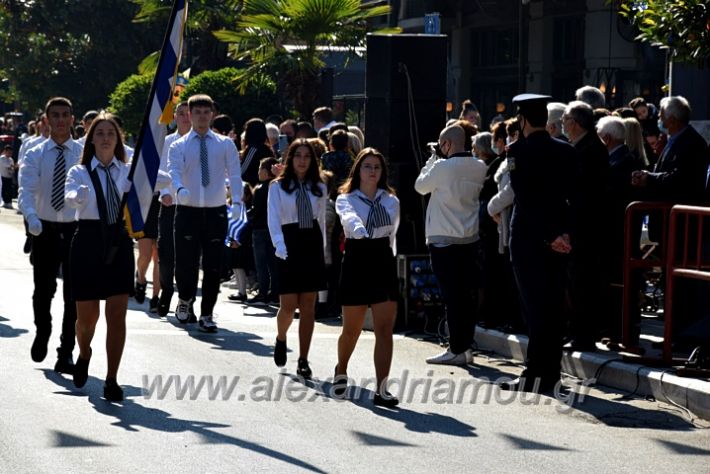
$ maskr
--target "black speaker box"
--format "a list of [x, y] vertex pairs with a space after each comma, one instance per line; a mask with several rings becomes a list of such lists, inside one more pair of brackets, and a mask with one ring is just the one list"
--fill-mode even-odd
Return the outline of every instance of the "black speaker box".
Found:
[[367, 34], [367, 43], [366, 98], [407, 99], [407, 85], [405, 71], [405, 65], [411, 81], [414, 100], [429, 100], [446, 101], [447, 53], [447, 35], [431, 35], [409, 34], [385, 35]]
[[[389, 159], [391, 184], [396, 188], [401, 205], [401, 223], [398, 235], [398, 251], [403, 254], [421, 252], [426, 249], [424, 241], [424, 198], [414, 191], [414, 182], [429, 154], [426, 143], [436, 141], [446, 122], [447, 43], [445, 35], [367, 35], [367, 72], [365, 114], [365, 145], [379, 149]], [[411, 101], [408, 93], [411, 86]]]

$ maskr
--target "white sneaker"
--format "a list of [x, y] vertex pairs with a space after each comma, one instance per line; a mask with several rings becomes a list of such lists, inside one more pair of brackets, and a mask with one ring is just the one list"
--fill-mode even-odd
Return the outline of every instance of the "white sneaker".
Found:
[[209, 333], [217, 332], [217, 325], [214, 323], [212, 315], [204, 315], [200, 316], [199, 323], [199, 329], [204, 332], [211, 332]]
[[471, 364], [473, 360], [472, 351], [469, 349], [459, 354], [455, 354], [448, 349], [446, 351], [438, 355], [426, 359], [426, 362], [430, 364], [451, 365], [462, 366]]
[[175, 316], [178, 321], [182, 324], [188, 324], [190, 317], [190, 307], [191, 301], [181, 300], [183, 299], [178, 299], [178, 303], [175, 312]]

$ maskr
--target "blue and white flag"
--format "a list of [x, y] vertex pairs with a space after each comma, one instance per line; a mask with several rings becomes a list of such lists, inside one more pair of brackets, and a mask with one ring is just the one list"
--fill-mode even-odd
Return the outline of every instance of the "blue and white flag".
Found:
[[160, 54], [158, 65], [149, 96], [144, 117], [138, 137], [130, 175], [132, 186], [126, 197], [126, 218], [129, 234], [133, 237], [141, 237], [156, 186], [161, 154], [166, 133], [166, 125], [172, 121], [173, 111], [172, 98], [179, 66], [187, 14], [187, 0], [174, 0], [168, 27]]
[[242, 244], [242, 232], [247, 229], [247, 225], [248, 221], [246, 211], [246, 206], [242, 205], [239, 207], [240, 211], [240, 215], [234, 216], [232, 212], [232, 206], [228, 206], [228, 228], [227, 237], [225, 242], [228, 247], [232, 241]]

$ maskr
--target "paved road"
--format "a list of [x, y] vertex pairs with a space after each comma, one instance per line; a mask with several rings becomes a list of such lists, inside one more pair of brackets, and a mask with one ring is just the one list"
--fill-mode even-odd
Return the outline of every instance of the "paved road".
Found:
[[[28, 355], [33, 336], [31, 305], [31, 270], [27, 257], [20, 252], [23, 241], [21, 217], [4, 209], [0, 217], [3, 254], [0, 263], [0, 462], [1, 472], [237, 472], [246, 471], [385, 472], [518, 472], [674, 471], [707, 473], [710, 462], [710, 431], [693, 426], [680, 410], [653, 401], [622, 399], [623, 394], [591, 388], [584, 397], [577, 394], [572, 408], [552, 398], [524, 399], [493, 389], [484, 381], [517, 374], [520, 369], [514, 362], [480, 355], [470, 368], [430, 367], [422, 360], [440, 349], [433, 343], [400, 336], [396, 341], [392, 374], [404, 383], [405, 403], [397, 410], [376, 409], [370, 403], [371, 390], [363, 390], [353, 401], [339, 402], [328, 397], [339, 328], [336, 320], [317, 324], [311, 358], [316, 380], [305, 386], [294, 377], [296, 353], [290, 351], [288, 369], [281, 373], [272, 363], [271, 349], [276, 330], [272, 313], [227, 302], [224, 290], [217, 308], [220, 333], [208, 336], [179, 326], [171, 313], [167, 320], [148, 315], [146, 307], [131, 303], [128, 319], [128, 339], [119, 377], [128, 398], [121, 404], [110, 404], [101, 398], [105, 364], [103, 344], [105, 325], [98, 324], [89, 382], [81, 391], [74, 388], [71, 379], [54, 373], [52, 352], [42, 364], [33, 363]], [[372, 376], [373, 337], [365, 332], [355, 354], [349, 374], [358, 380]], [[50, 350], [58, 344], [56, 332], [50, 342]], [[194, 388], [184, 388], [193, 375]], [[291, 340], [296, 341], [296, 322]]]

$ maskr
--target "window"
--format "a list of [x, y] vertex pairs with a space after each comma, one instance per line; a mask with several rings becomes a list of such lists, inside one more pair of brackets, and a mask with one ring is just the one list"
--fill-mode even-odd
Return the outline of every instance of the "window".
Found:
[[471, 49], [472, 53], [471, 62], [473, 66], [480, 67], [503, 66], [516, 65], [518, 60], [518, 32], [517, 27], [503, 30], [473, 31], [471, 41]]
[[575, 16], [573, 17], [563, 17], [554, 19], [554, 61], [581, 61], [584, 57], [584, 16]]

